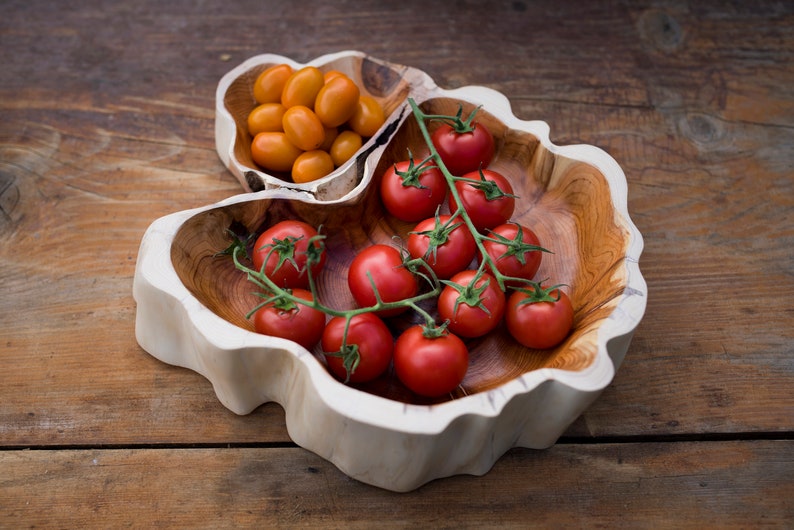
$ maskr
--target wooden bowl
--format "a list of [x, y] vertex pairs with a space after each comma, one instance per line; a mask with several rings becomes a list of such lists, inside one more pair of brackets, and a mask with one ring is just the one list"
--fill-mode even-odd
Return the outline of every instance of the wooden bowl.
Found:
[[[243, 415], [265, 402], [276, 401], [285, 408], [288, 431], [296, 443], [324, 457], [354, 479], [395, 491], [409, 491], [433, 479], [456, 474], [483, 474], [511, 447], [545, 448], [551, 445], [612, 380], [646, 307], [646, 286], [637, 264], [644, 242], [628, 216], [626, 178], [618, 165], [606, 152], [591, 146], [554, 146], [549, 140], [549, 127], [543, 122], [517, 120], [503, 95], [482, 87], [442, 90], [409, 92], [426, 113], [454, 114], [461, 103], [465, 111], [482, 104], [479, 115], [496, 137], [497, 155], [490, 167], [508, 176], [519, 198], [513, 219], [533, 228], [552, 254], [545, 255], [537, 277], [564, 284], [575, 308], [575, 329], [562, 345], [547, 351], [524, 349], [501, 327], [482, 339], [469, 340], [470, 370], [459, 389], [443, 399], [419, 398], [403, 387], [391, 372], [366, 385], [344, 385], [329, 374], [318, 349], [310, 352], [290, 341], [257, 334], [245, 315], [258, 301], [254, 287], [229, 259], [215, 255], [229, 245], [227, 230], [254, 235], [281, 219], [299, 219], [325, 228], [329, 258], [319, 280], [321, 301], [336, 308], [355, 307], [346, 283], [347, 267], [357, 251], [373, 243], [393, 243], [393, 235], [405, 237], [413, 225], [398, 221], [383, 211], [378, 192], [379, 178], [387, 166], [404, 157], [408, 145], [418, 155], [422, 140], [410, 111], [398, 119], [388, 142], [373, 149], [357, 168], [356, 185], [331, 202], [280, 187], [236, 196], [216, 204], [170, 215], [153, 222], [142, 240], [134, 282], [137, 306], [136, 336], [143, 349], [165, 362], [195, 370], [211, 381], [222, 404]], [[417, 319], [411, 314], [389, 320], [395, 335]]]
[[[419, 70], [383, 61], [357, 51], [344, 51], [322, 56], [307, 63], [298, 63], [288, 57], [272, 54], [258, 55], [247, 60], [226, 74], [219, 83], [216, 94], [216, 149], [222, 161], [237, 178], [246, 191], [258, 191], [275, 188], [286, 188], [311, 195], [320, 200], [332, 200], [341, 197], [340, 192], [352, 190], [361, 174], [360, 166], [373, 149], [385, 143], [393, 133], [395, 122], [403, 117], [406, 111], [405, 102], [407, 95], [420, 87], [427, 89], [434, 87], [432, 80]], [[296, 70], [305, 66], [315, 66], [324, 72], [331, 70], [340, 71], [348, 76], [359, 86], [361, 93], [371, 96], [379, 102], [387, 117], [386, 123], [372, 137], [367, 140], [353, 157], [326, 177], [307, 183], [295, 184], [287, 173], [268, 173], [253, 161], [251, 153], [251, 137], [247, 125], [247, 116], [257, 104], [253, 96], [254, 81], [263, 70], [276, 64], [288, 64]]]

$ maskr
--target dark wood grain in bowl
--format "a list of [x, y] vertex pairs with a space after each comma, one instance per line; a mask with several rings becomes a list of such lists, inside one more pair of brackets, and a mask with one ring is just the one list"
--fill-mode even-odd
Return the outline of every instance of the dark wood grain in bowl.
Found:
[[[490, 167], [508, 176], [518, 197], [514, 220], [534, 229], [544, 246], [554, 253], [545, 255], [536, 279], [564, 285], [575, 308], [575, 329], [559, 347], [545, 351], [527, 349], [516, 342], [502, 325], [484, 338], [468, 341], [471, 357], [470, 369], [461, 387], [448, 399], [492, 389], [528, 371], [546, 367], [580, 371], [592, 362], [597, 352], [596, 336], [599, 325], [612, 313], [627, 282], [623, 264], [630, 234], [624, 220], [614, 212], [608, 181], [600, 171], [589, 164], [554, 153], [528, 132], [509, 128], [485, 110], [479, 110], [479, 119], [489, 127], [496, 139], [497, 153]], [[342, 204], [267, 197], [211, 209], [189, 219], [174, 237], [171, 256], [175, 268], [184, 285], [210, 310], [235, 325], [253, 331], [252, 324], [244, 316], [259, 299], [253, 295], [254, 287], [228, 258], [214, 256], [229, 244], [226, 230], [256, 234], [282, 219], [299, 219], [323, 228], [330, 257], [319, 279], [319, 299], [335, 308], [354, 308], [345, 277], [349, 264], [356, 252], [373, 243], [396, 244], [393, 237], [405, 238], [414, 225], [402, 222], [385, 213], [377, 193], [382, 172], [392, 164], [406, 157], [408, 147], [419, 158], [428, 151], [413, 116], [407, 117], [377, 162], [371, 161], [372, 178], [357, 198]], [[359, 388], [381, 396], [410, 403], [432, 403], [405, 390], [390, 372], [380, 379]], [[422, 103], [423, 111], [434, 114], [455, 114], [459, 101], [446, 98], [435, 98]], [[413, 314], [388, 321], [395, 334], [418, 320]], [[469, 112], [474, 106], [464, 103], [464, 112]], [[317, 349], [318, 362], [323, 359]]]

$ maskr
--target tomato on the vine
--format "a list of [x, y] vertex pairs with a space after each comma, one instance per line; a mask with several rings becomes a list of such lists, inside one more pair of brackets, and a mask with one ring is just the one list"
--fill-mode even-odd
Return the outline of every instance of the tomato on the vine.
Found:
[[322, 347], [329, 370], [340, 380], [356, 383], [371, 381], [385, 372], [392, 360], [394, 344], [391, 333], [383, 321], [372, 313], [363, 313], [352, 316], [345, 338], [346, 318], [339, 316], [332, 318], [326, 326], [322, 338]]
[[452, 333], [444, 332], [438, 336], [426, 336], [424, 326], [416, 325], [409, 328], [399, 336], [394, 346], [394, 367], [397, 377], [404, 385], [417, 394], [428, 397], [438, 397], [453, 391], [463, 380], [468, 369], [469, 357], [468, 349], [462, 340]]
[[433, 215], [445, 199], [447, 192], [447, 184], [443, 174], [436, 166], [425, 162], [416, 165], [413, 159], [409, 158], [392, 165], [383, 173], [380, 185], [380, 194], [382, 202], [389, 213], [398, 219], [409, 222], [418, 222]]
[[[383, 302], [395, 302], [411, 298], [417, 294], [419, 285], [416, 276], [404, 265], [402, 253], [396, 248], [388, 245], [376, 244], [368, 247], [355, 256], [349, 268], [348, 275], [348, 285], [355, 301], [362, 307], [369, 307], [375, 305], [377, 301], [373, 284]], [[406, 311], [408, 306], [381, 310], [376, 313], [381, 316], [392, 316]]]
[[445, 281], [445, 286], [438, 298], [438, 311], [441, 318], [449, 321], [448, 329], [462, 337], [471, 338], [483, 336], [495, 328], [502, 319], [505, 309], [505, 297], [494, 277], [484, 272], [478, 275], [478, 271], [472, 270], [465, 270], [453, 276], [449, 281]]
[[465, 132], [459, 132], [451, 123], [443, 123], [432, 133], [431, 139], [442, 161], [451, 174], [458, 176], [487, 167], [492, 160], [495, 152], [495, 143], [492, 135], [485, 125], [474, 120]]
[[[293, 341], [310, 351], [321, 339], [326, 321], [326, 315], [321, 311], [312, 307], [285, 298], [281, 298], [268, 303], [257, 310], [253, 316], [254, 327], [257, 333], [283, 338]], [[292, 296], [311, 302], [314, 298], [311, 292], [303, 289], [292, 289]]]
[[[455, 186], [463, 207], [478, 231], [482, 232], [507, 222], [511, 217], [515, 208], [515, 199], [512, 186], [507, 178], [500, 173], [492, 170], [484, 169], [465, 174], [461, 177], [467, 180], [455, 180]], [[455, 212], [458, 208], [458, 204], [453, 195], [449, 195], [449, 206], [450, 212]]]
[[[509, 222], [498, 226], [492, 229], [482, 243], [485, 250], [499, 273], [506, 277], [532, 280], [540, 266], [542, 259], [542, 252], [549, 252], [540, 246], [540, 242], [534, 231], [527, 227], [517, 223]], [[522, 285], [521, 280], [509, 280], [504, 281], [506, 286]]]
[[440, 215], [423, 220], [417, 224], [414, 229], [409, 235], [407, 243], [407, 250], [412, 258], [422, 258], [433, 271], [438, 279], [449, 279], [455, 274], [465, 269], [470, 264], [474, 257], [477, 249], [475, 239], [462, 219], [452, 217], [448, 215]]
[[323, 268], [326, 258], [326, 254], [324, 244], [318, 240], [318, 231], [306, 222], [294, 220], [283, 220], [265, 230], [257, 239], [253, 247], [252, 260], [256, 271], [263, 271], [268, 278], [280, 288], [306, 288], [310, 285], [307, 270], [309, 266], [313, 277], [317, 276]]
[[526, 347], [538, 349], [547, 349], [558, 345], [567, 337], [573, 327], [574, 313], [570, 297], [556, 286], [549, 288], [536, 286], [516, 290], [508, 299], [505, 318], [508, 330], [515, 339]]

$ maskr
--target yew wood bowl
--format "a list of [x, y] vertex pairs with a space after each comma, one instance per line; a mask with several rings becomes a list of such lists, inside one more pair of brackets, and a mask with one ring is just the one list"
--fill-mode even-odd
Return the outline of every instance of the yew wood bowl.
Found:
[[[258, 191], [275, 188], [290, 189], [323, 200], [338, 199], [342, 191], [352, 189], [361, 173], [361, 165], [374, 148], [388, 141], [395, 128], [395, 122], [404, 116], [406, 96], [416, 90], [431, 90], [435, 86], [430, 78], [420, 70], [384, 61], [357, 51], [344, 51], [322, 56], [305, 63], [299, 63], [290, 58], [274, 54], [263, 54], [250, 58], [223, 76], [216, 89], [216, 113], [215, 126], [216, 148], [220, 158], [246, 191]], [[332, 70], [344, 73], [356, 83], [362, 94], [372, 96], [381, 106], [387, 118], [385, 124], [371, 137], [367, 139], [355, 155], [327, 176], [309, 183], [295, 183], [288, 174], [265, 171], [254, 162], [251, 153], [251, 137], [247, 125], [247, 116], [257, 104], [253, 94], [253, 85], [259, 74], [267, 68], [278, 64], [289, 64], [295, 71], [305, 66], [315, 66], [324, 72]]]
[[[459, 474], [484, 475], [510, 447], [549, 448], [612, 380], [646, 308], [646, 286], [638, 264], [644, 241], [628, 215], [626, 177], [616, 161], [603, 150], [587, 145], [558, 146], [551, 143], [546, 122], [518, 120], [504, 95], [480, 86], [446, 91], [428, 84], [407, 93], [428, 114], [455, 114], [459, 105], [467, 112], [481, 105], [478, 115], [496, 137], [496, 156], [490, 167], [508, 176], [518, 197], [513, 220], [532, 228], [552, 254], [545, 255], [537, 276], [563, 285], [575, 309], [574, 329], [564, 342], [551, 350], [530, 350], [517, 343], [502, 325], [484, 338], [468, 340], [470, 368], [461, 386], [446, 397], [433, 399], [418, 397], [402, 386], [391, 371], [369, 384], [353, 385], [336, 380], [326, 368], [319, 346], [311, 352], [291, 341], [256, 333], [246, 315], [259, 300], [254, 287], [228, 257], [217, 255], [229, 245], [229, 230], [241, 236], [255, 235], [282, 219], [298, 219], [323, 228], [329, 257], [318, 279], [318, 297], [327, 305], [339, 308], [355, 307], [345, 280], [350, 261], [359, 250], [374, 243], [392, 244], [414, 227], [389, 216], [380, 202], [378, 187], [383, 170], [404, 156], [407, 147], [421, 157], [422, 136], [410, 108], [397, 109], [393, 133], [355, 166], [354, 178], [328, 181], [338, 199], [327, 200], [283, 186], [230, 197], [222, 202], [161, 217], [148, 228], [141, 243], [132, 290], [137, 301], [136, 338], [145, 351], [164, 362], [194, 370], [209, 379], [221, 403], [237, 414], [247, 414], [265, 402], [278, 402], [285, 410], [287, 431], [295, 443], [327, 459], [352, 478], [393, 491], [410, 491], [434, 479]], [[387, 322], [395, 335], [419, 319], [409, 313]]]

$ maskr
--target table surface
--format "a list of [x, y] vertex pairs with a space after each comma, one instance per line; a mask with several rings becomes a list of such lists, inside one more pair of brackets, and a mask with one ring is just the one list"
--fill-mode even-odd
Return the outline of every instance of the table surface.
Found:
[[[335, 2], [81, 2], [77, 6], [33, 0], [0, 3], [0, 285], [0, 359], [0, 527], [307, 526], [552, 526], [655, 527], [663, 526], [780, 527], [794, 525], [794, 216], [794, 4], [781, 2], [529, 2], [353, 1]], [[640, 264], [649, 288], [647, 309], [619, 372], [597, 401], [547, 450], [511, 449], [486, 475], [443, 478], [408, 493], [394, 493], [359, 483], [289, 439], [281, 406], [270, 402], [241, 417], [221, 406], [207, 380], [191, 371], [167, 365], [146, 354], [135, 341], [132, 282], [140, 238], [153, 220], [170, 213], [210, 204], [243, 191], [215, 153], [214, 91], [222, 75], [250, 56], [270, 52], [303, 61], [344, 49], [356, 49], [385, 60], [422, 69], [444, 88], [483, 84], [506, 94], [519, 118], [547, 121], [555, 144], [591, 143], [609, 152], [627, 173], [630, 214], [646, 240]]]

